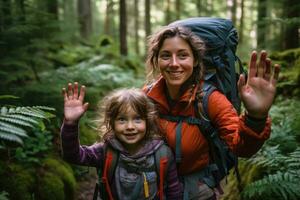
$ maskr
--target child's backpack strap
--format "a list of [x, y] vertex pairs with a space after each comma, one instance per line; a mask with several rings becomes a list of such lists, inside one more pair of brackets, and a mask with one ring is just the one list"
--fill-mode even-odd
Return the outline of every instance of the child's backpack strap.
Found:
[[166, 144], [163, 144], [156, 150], [155, 154], [155, 158], [156, 170], [158, 173], [159, 177], [158, 192], [158, 196], [160, 200], [163, 200], [164, 194], [164, 190], [165, 180], [167, 176], [167, 172], [169, 167], [169, 157], [173, 156], [170, 150]]
[[[109, 146], [110, 145], [105, 144], [103, 149], [104, 153], [104, 161], [102, 166], [98, 170], [98, 184], [99, 186], [101, 199], [106, 200], [113, 200], [112, 190], [111, 190], [110, 186], [114, 176], [114, 172], [117, 165], [119, 154], [120, 153], [116, 151]], [[94, 193], [94, 200], [96, 200], [98, 195], [98, 191], [96, 196]]]

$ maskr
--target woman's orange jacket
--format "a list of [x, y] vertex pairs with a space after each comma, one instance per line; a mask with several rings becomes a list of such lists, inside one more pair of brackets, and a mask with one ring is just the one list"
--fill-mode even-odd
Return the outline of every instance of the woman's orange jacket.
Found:
[[[245, 116], [243, 115], [239, 116], [231, 104], [223, 94], [215, 90], [209, 97], [208, 102], [208, 114], [210, 119], [215, 126], [218, 127], [218, 132], [223, 140], [225, 140], [233, 152], [242, 157], [249, 157], [256, 153], [262, 146], [265, 140], [269, 138], [271, 130], [271, 122], [270, 118], [267, 119], [265, 127], [262, 132], [258, 133], [255, 132], [245, 125]], [[200, 170], [209, 164], [209, 153], [208, 144], [204, 136], [196, 125], [191, 125], [184, 122], [182, 123], [181, 149], [182, 158], [178, 170], [180, 175], [186, 175]], [[146, 94], [158, 105], [159, 114], [163, 114], [172, 115], [195, 116], [194, 103], [197, 89], [190, 89], [184, 92], [184, 93], [172, 108], [169, 107], [165, 93], [166, 89], [165, 80], [161, 78], [149, 89], [145, 89]], [[164, 131], [168, 143], [175, 153], [175, 131], [177, 123], [165, 120], [166, 119], [160, 119], [160, 124]], [[190, 104], [190, 99], [192, 100]]]

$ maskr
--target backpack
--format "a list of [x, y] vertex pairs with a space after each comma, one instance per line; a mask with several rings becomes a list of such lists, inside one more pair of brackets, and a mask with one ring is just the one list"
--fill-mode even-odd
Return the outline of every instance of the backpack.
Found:
[[[131, 194], [134, 197], [131, 199], [136, 199], [142, 189], [146, 199], [149, 195], [150, 190], [151, 192], [151, 181], [149, 176], [155, 177], [148, 173], [156, 173], [158, 180], [158, 184], [154, 186], [156, 187], [158, 192], [155, 199], [164, 199], [165, 179], [167, 174], [167, 170], [169, 166], [169, 162], [168, 158], [173, 155], [166, 144], [162, 144], [151, 156], [155, 157], [154, 158], [154, 167], [151, 171], [147, 170], [147, 173], [142, 171], [143, 184], [135, 184], [135, 188]], [[96, 200], [98, 197], [99, 190], [100, 192], [101, 200], [114, 200], [111, 188], [111, 183], [114, 177], [114, 175], [119, 159], [119, 152], [115, 150], [108, 145], [104, 145], [105, 158], [102, 167], [98, 169], [98, 182], [96, 185], [93, 199]], [[142, 173], [139, 170], [138, 173]]]
[[[209, 119], [208, 112], [208, 98], [213, 91], [218, 90], [223, 93], [232, 104], [239, 114], [240, 112], [241, 102], [238, 95], [237, 82], [238, 78], [241, 73], [245, 73], [240, 60], [236, 55], [236, 48], [238, 44], [238, 37], [237, 32], [233, 25], [231, 20], [219, 18], [199, 17], [197, 18], [190, 18], [176, 21], [170, 24], [170, 26], [180, 26], [187, 27], [204, 41], [207, 49], [203, 59], [204, 66], [206, 67], [205, 71], [203, 88], [197, 94], [195, 104], [196, 117], [161, 115], [160, 117], [173, 122], [178, 122], [176, 129], [176, 144], [175, 153], [176, 161], [180, 163], [181, 157], [181, 149], [180, 145], [181, 137], [181, 123], [184, 121], [191, 124], [197, 125], [208, 142], [210, 150], [210, 162], [209, 166], [200, 172], [201, 179], [209, 186], [213, 188], [219, 186], [220, 181], [229, 174], [229, 170], [234, 168], [238, 182], [240, 182], [240, 178], [237, 166], [238, 166], [238, 157], [232, 152], [231, 152], [227, 144], [219, 138], [217, 127], [214, 126]], [[239, 65], [239, 67], [234, 66], [237, 61]]]
[[[215, 87], [224, 94], [233, 105], [239, 114], [240, 112], [241, 102], [238, 95], [237, 82], [240, 74], [246, 74], [244, 69], [240, 60], [236, 54], [236, 50], [238, 43], [238, 35], [237, 31], [233, 25], [232, 21], [228, 19], [207, 17], [198, 17], [194, 18], [190, 18], [176, 21], [170, 24], [172, 26], [183, 26], [188, 28], [205, 42], [206, 47], [206, 51], [203, 59], [203, 63], [205, 67], [205, 72], [204, 81], [209, 84], [213, 85]], [[234, 65], [237, 61], [239, 66]]]

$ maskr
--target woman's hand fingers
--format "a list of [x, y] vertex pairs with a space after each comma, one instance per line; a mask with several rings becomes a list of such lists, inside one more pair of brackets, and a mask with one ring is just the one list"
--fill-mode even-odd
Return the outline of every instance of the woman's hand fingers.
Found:
[[278, 81], [280, 70], [280, 65], [276, 64], [274, 66], [274, 70], [272, 80], [271, 81], [274, 86], [276, 86], [277, 81]]
[[259, 62], [257, 68], [257, 77], [259, 77], [263, 78], [264, 76], [265, 71], [266, 67], [267, 53], [265, 50], [262, 50], [260, 54], [260, 57]]
[[248, 78], [247, 80], [249, 81], [251, 78], [256, 76], [257, 72], [257, 64], [256, 66], [257, 58], [257, 52], [255, 51], [253, 51], [251, 55], [249, 67]]

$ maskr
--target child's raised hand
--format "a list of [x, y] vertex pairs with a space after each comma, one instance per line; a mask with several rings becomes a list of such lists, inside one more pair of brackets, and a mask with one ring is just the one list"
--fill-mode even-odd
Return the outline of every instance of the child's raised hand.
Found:
[[76, 124], [80, 118], [86, 111], [88, 107], [88, 103], [84, 103], [85, 91], [85, 87], [86, 86], [82, 85], [78, 94], [78, 83], [76, 82], [75, 81], [74, 86], [70, 83], [68, 84], [68, 88], [63, 88], [62, 90], [64, 97], [64, 123], [69, 124]]

